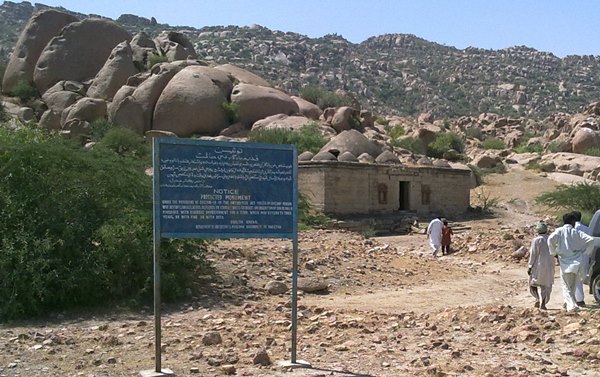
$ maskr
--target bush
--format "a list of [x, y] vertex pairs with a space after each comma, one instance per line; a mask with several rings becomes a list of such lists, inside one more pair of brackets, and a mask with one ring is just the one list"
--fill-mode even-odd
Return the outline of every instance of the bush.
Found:
[[319, 212], [313, 210], [310, 202], [306, 196], [299, 192], [298, 199], [298, 214], [299, 228], [302, 229], [318, 228], [327, 226], [331, 221], [331, 219], [325, 215]]
[[317, 124], [315, 123], [308, 123], [296, 131], [285, 129], [267, 129], [252, 131], [249, 136], [249, 141], [261, 143], [278, 144], [292, 144], [296, 146], [298, 154], [307, 151], [316, 153], [326, 144], [326, 140], [321, 133]]
[[375, 119], [375, 123], [377, 124], [384, 125], [384, 126], [389, 124], [389, 121], [384, 118], [380, 117], [378, 117]]
[[24, 80], [20, 80], [15, 86], [13, 90], [10, 92], [11, 96], [20, 98], [21, 102], [26, 102], [33, 98], [37, 96], [37, 91], [28, 81]]
[[493, 137], [492, 137], [484, 139], [481, 143], [480, 141], [480, 146], [485, 149], [491, 149], [498, 150], [505, 149], [506, 147], [505, 143], [501, 140], [497, 138]]
[[169, 61], [168, 60], [168, 57], [163, 55], [149, 54], [147, 60], [148, 69], [151, 69], [154, 65]]
[[239, 111], [239, 104], [238, 104], [234, 102], [222, 102], [222, 107], [225, 112], [227, 118], [230, 125], [236, 123], [239, 119], [240, 118]]
[[452, 149], [459, 153], [464, 152], [464, 143], [462, 139], [458, 134], [451, 132], [439, 133], [435, 138], [427, 147], [427, 155], [431, 157], [439, 158], [443, 158], [444, 153]]
[[106, 134], [113, 126], [106, 118], [98, 118], [90, 123], [90, 136], [92, 141], [98, 141], [103, 138]]
[[600, 148], [590, 148], [583, 153], [586, 155], [591, 156], [600, 157]]
[[582, 212], [589, 212], [594, 213], [600, 206], [600, 186], [595, 184], [582, 183], [570, 186], [561, 186], [554, 191], [541, 194], [536, 199], [537, 202], [552, 207], [558, 207], [570, 210], [578, 210]]
[[420, 139], [412, 137], [404, 137], [406, 138], [394, 139], [390, 143], [392, 146], [402, 148], [410, 151], [417, 154], [426, 154], [427, 146]]
[[103, 138], [97, 143], [97, 148], [106, 148], [120, 155], [143, 157], [149, 156], [150, 152], [150, 147], [146, 145], [142, 137], [131, 130], [119, 127], [115, 127], [107, 131]]
[[392, 139], [396, 139], [400, 137], [405, 135], [405, 131], [404, 127], [398, 124], [389, 130], [389, 135]]
[[473, 128], [469, 128], [465, 129], [465, 135], [467, 138], [476, 139], [480, 140], [480, 141], [484, 139], [484, 137], [483, 133], [481, 129], [476, 127], [471, 127]]
[[528, 144], [522, 143], [513, 149], [514, 152], [519, 154], [524, 153], [542, 153], [543, 151], [543, 145], [540, 143], [535, 142], [537, 143]]
[[547, 149], [549, 153], [555, 153], [562, 152], [562, 150], [560, 147], [560, 143], [556, 141], [553, 141], [549, 143]]
[[304, 99], [317, 105], [322, 109], [330, 107], [351, 106], [353, 101], [350, 97], [346, 96], [342, 96], [317, 86], [310, 85], [305, 87], [301, 91], [300, 96]]
[[[0, 243], [0, 321], [43, 314], [50, 311], [122, 301], [150, 299], [152, 294], [152, 181], [144, 172], [147, 164], [143, 161], [129, 157], [122, 157], [105, 148], [86, 152], [75, 144], [55, 136], [45, 136], [34, 130], [26, 130], [15, 133], [0, 129]], [[172, 240], [163, 243], [162, 286], [163, 298], [167, 300], [179, 297], [191, 286], [195, 275], [211, 271], [204, 259], [206, 243], [201, 240]]]

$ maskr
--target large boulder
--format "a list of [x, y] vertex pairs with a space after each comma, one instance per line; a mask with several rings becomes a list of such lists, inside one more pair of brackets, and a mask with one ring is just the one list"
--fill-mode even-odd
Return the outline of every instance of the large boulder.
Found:
[[252, 131], [258, 130], [269, 129], [278, 129], [295, 130], [299, 129], [308, 124], [312, 123], [313, 121], [303, 116], [290, 116], [283, 114], [276, 114], [278, 115], [273, 115], [258, 121], [254, 123], [252, 127]]
[[231, 102], [239, 105], [239, 121], [249, 127], [258, 120], [277, 114], [283, 114], [290, 115], [298, 112], [298, 106], [294, 100], [286, 94], [276, 89], [267, 87], [247, 84], [238, 84], [233, 89], [231, 96]]
[[163, 63], [153, 67], [151, 76], [139, 85], [130, 96], [116, 95], [110, 110], [110, 119], [113, 124], [130, 129], [142, 135], [146, 132], [152, 129], [152, 118], [156, 104], [162, 92], [172, 78], [186, 66], [174, 63]]
[[154, 39], [156, 47], [162, 54], [167, 57], [169, 61], [184, 60], [190, 57], [193, 59], [197, 57], [193, 44], [189, 41], [185, 35], [179, 32], [171, 31], [164, 31]]
[[299, 108], [299, 113], [306, 117], [317, 121], [323, 112], [318, 106], [300, 97], [292, 96], [291, 97], [297, 104]]
[[573, 153], [584, 153], [588, 150], [594, 148], [600, 148], [600, 138], [598, 135], [598, 133], [589, 128], [583, 127], [576, 131], [572, 141], [572, 149]]
[[33, 74], [36, 63], [45, 47], [51, 39], [53, 37], [59, 34], [63, 27], [78, 20], [75, 16], [54, 10], [46, 10], [32, 16], [21, 33], [6, 68], [2, 84], [2, 91], [5, 93], [10, 93], [20, 81], [33, 82]]
[[425, 123], [420, 125], [418, 129], [415, 130], [413, 136], [419, 139], [426, 145], [432, 142], [436, 137], [436, 136], [442, 132], [441, 128], [432, 124]]
[[473, 159], [472, 164], [478, 168], [489, 169], [497, 167], [502, 165], [502, 161], [500, 157], [496, 155], [490, 154], [483, 154], [477, 156]]
[[381, 148], [375, 143], [367, 138], [361, 133], [358, 131], [353, 129], [353, 130], [342, 131], [341, 133], [330, 140], [319, 152], [329, 152], [335, 155], [342, 154], [345, 152], [349, 152], [356, 156], [360, 156], [364, 153], [367, 153], [375, 158], [381, 154]]
[[123, 41], [114, 48], [103, 66], [93, 80], [87, 92], [88, 97], [104, 99], [108, 100], [112, 99], [115, 94], [127, 81], [129, 77], [134, 75], [138, 72], [133, 63], [133, 53], [130, 45], [128, 41]]
[[63, 110], [61, 117], [61, 124], [65, 127], [70, 121], [75, 120], [90, 122], [90, 123], [98, 119], [105, 118], [107, 114], [107, 104], [104, 100], [87, 97], [85, 97]]
[[43, 94], [42, 99], [48, 108], [60, 114], [65, 109], [83, 97], [83, 86], [79, 83], [74, 82], [60, 81], [51, 88], [49, 89]]
[[133, 36], [130, 45], [132, 50], [133, 56], [133, 60], [135, 64], [141, 67], [146, 66], [147, 62], [147, 57], [150, 53], [154, 53], [156, 51], [156, 47], [154, 42], [149, 35], [144, 32], [140, 32]]
[[539, 164], [543, 166], [554, 167], [554, 169], [547, 169], [549, 170], [581, 176], [587, 177], [591, 173], [597, 171], [600, 166], [600, 157], [590, 156], [573, 153], [550, 153], [552, 154], [547, 154], [542, 157]]
[[354, 125], [353, 120], [358, 119], [359, 111], [350, 107], [344, 106], [336, 109], [336, 110], [331, 120], [331, 125], [338, 133], [343, 131], [352, 129]]
[[63, 28], [61, 34], [53, 38], [46, 46], [40, 55], [33, 73], [33, 80], [38, 91], [42, 94], [59, 80], [72, 80], [82, 82], [95, 77], [115, 46], [120, 43], [131, 38], [130, 34], [123, 28], [110, 20], [89, 18], [79, 22], [73, 22]]
[[165, 88], [159, 98], [154, 111], [153, 129], [170, 131], [180, 136], [190, 136], [194, 134], [206, 134], [213, 135], [217, 134], [229, 124], [222, 104], [227, 101], [226, 94], [205, 72], [207, 68], [199, 66], [189, 66], [177, 73]]
[[251, 72], [231, 64], [225, 64], [214, 67], [217, 69], [227, 73], [233, 77], [239, 83], [249, 84], [258, 86], [271, 87], [272, 85], [267, 81], [261, 77]]

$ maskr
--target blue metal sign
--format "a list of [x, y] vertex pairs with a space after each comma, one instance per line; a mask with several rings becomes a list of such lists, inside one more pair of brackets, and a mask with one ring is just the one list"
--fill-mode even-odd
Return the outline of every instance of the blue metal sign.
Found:
[[294, 146], [168, 138], [154, 138], [154, 164], [155, 214], [161, 238], [297, 238], [297, 154]]

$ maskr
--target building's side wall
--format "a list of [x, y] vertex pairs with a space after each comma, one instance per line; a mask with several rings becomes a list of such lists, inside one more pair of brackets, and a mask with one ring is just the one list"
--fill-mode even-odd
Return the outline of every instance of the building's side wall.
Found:
[[407, 209], [422, 214], [434, 212], [447, 215], [465, 212], [469, 205], [470, 191], [470, 173], [465, 171], [435, 168], [410, 168], [375, 165], [339, 164], [325, 163], [327, 164], [303, 165], [299, 171], [299, 190], [309, 198], [314, 207], [326, 213], [339, 215], [352, 214], [389, 213], [399, 210], [400, 198], [400, 182], [407, 182], [409, 193]]

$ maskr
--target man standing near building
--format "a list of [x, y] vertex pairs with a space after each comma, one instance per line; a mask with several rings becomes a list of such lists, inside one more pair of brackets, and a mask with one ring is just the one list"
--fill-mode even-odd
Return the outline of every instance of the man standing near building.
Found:
[[571, 212], [563, 216], [563, 226], [556, 229], [548, 238], [548, 244], [550, 255], [559, 257], [562, 286], [564, 299], [567, 311], [574, 311], [579, 309], [576, 301], [575, 294], [576, 284], [583, 279], [584, 272], [581, 263], [582, 256], [591, 252], [595, 242], [600, 239], [596, 237], [592, 237], [574, 228], [576, 221], [576, 215]]
[[[577, 305], [581, 307], [585, 307], [585, 300], [584, 289], [582, 280], [576, 284], [575, 298]], [[572, 211], [575, 216], [576, 220], [574, 228], [588, 235], [591, 235], [590, 230], [587, 226], [581, 223], [581, 212], [577, 211]], [[588, 255], [583, 254], [581, 260], [581, 267], [583, 270], [583, 278], [585, 279], [589, 266], [590, 259]]]
[[427, 234], [431, 248], [433, 249], [433, 256], [436, 257], [438, 252], [441, 247], [442, 235], [443, 223], [440, 217], [437, 217], [431, 221], [428, 226], [426, 234]]

